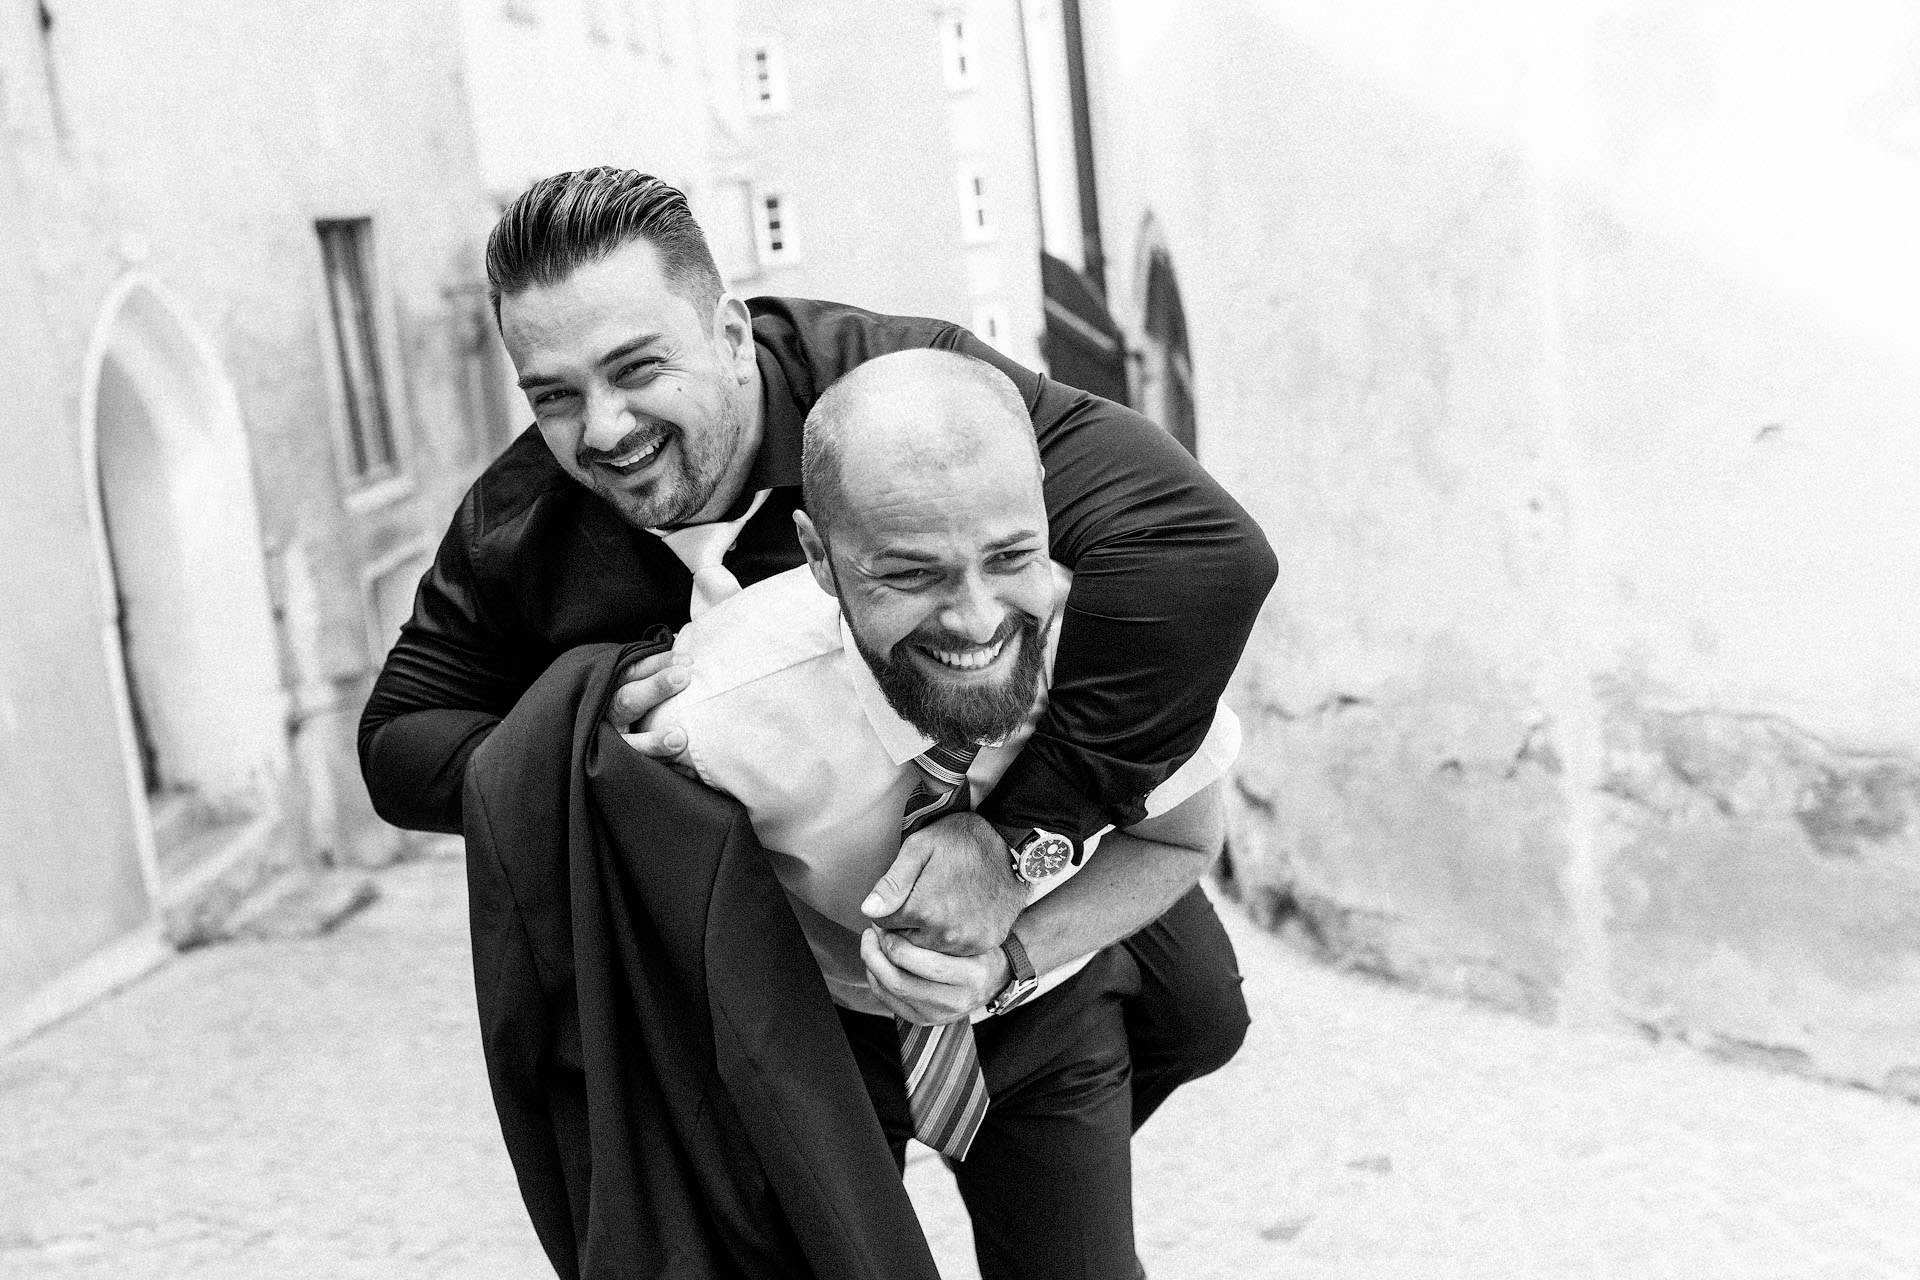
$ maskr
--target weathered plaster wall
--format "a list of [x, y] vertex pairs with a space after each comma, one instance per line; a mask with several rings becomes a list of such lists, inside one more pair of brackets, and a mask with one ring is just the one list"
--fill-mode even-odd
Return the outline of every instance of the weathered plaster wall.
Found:
[[43, 291], [45, 262], [34, 232], [48, 222], [88, 217], [88, 193], [81, 184], [46, 180], [61, 162], [54, 119], [34, 87], [40, 78], [30, 11], [17, 6], [0, 14], [0, 238], [15, 251], [0, 255], [0, 350], [6, 351], [11, 393], [0, 405], [9, 462], [0, 472], [0, 750], [0, 1009], [145, 918], [150, 909], [138, 859], [112, 703], [98, 667], [86, 659], [98, 651], [101, 621], [74, 430], [86, 330], [62, 332], [61, 305]]
[[[202, 339], [237, 400], [249, 442], [254, 517], [201, 509], [186, 516], [256, 548], [265, 561], [289, 762], [277, 795], [296, 842], [339, 858], [379, 851], [393, 838], [370, 814], [353, 760], [353, 725], [377, 662], [369, 627], [368, 572], [415, 547], [430, 548], [465, 483], [501, 432], [474, 419], [467, 348], [485, 206], [476, 174], [453, 2], [393, 7], [369, 1], [258, 7], [45, 5], [16, 7], [0, 18], [0, 229], [11, 248], [0, 274], [10, 393], [1, 411], [12, 458], [0, 491], [0, 532], [8, 551], [0, 598], [0, 880], [0, 1007], [8, 1004], [152, 911], [136, 854], [142, 804], [110, 687], [112, 617], [88, 514], [89, 344], [129, 276], [153, 283]], [[404, 477], [376, 492], [357, 491], [346, 471], [314, 219], [372, 216], [376, 279]]]
[[458, 0], [463, 22], [464, 73], [474, 117], [474, 138], [486, 190], [495, 202], [507, 202], [535, 180], [558, 172], [601, 164], [641, 168], [695, 194], [710, 171], [708, 81], [715, 75], [733, 75], [731, 49], [725, 64], [711, 61], [702, 28], [726, 20], [731, 5], [691, 0], [544, 0], [540, 3], [509, 4], [499, 0]]
[[1920, 223], [1920, 25], [1904, 7], [1613, 2], [1565, 5], [1264, 1], [1193, 8], [1113, 0], [1089, 6], [1101, 177], [1117, 313], [1138, 293], [1134, 236], [1151, 213], [1171, 249], [1193, 335], [1201, 455], [1263, 521], [1284, 566], [1240, 685], [1250, 731], [1234, 837], [1236, 870], [1340, 959], [1569, 1021], [1624, 1021], [1866, 1084], [1914, 1092], [1920, 1057], [1920, 892], [1915, 781], [1920, 775], [1920, 524], [1920, 250], [1904, 229]]

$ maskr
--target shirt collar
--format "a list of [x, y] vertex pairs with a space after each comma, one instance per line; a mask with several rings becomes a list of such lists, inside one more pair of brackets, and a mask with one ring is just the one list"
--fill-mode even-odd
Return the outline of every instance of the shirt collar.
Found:
[[886, 699], [856, 643], [845, 617], [842, 612], [839, 616], [843, 656], [859, 703], [869, 723], [891, 762], [897, 766], [908, 763], [935, 745], [935, 741], [899, 715]]

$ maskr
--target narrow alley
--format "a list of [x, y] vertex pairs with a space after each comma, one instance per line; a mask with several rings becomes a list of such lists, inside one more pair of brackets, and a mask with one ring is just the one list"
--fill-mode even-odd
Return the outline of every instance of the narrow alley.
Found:
[[[1324, 968], [1226, 908], [1257, 1022], [1237, 1063], [1175, 1099], [1139, 1138], [1136, 1175], [1140, 1255], [1154, 1280], [1261, 1277], [1289, 1280], [1671, 1277], [1693, 1280], [1839, 1280], [1920, 1275], [1920, 1106], [1710, 1059], [1682, 1047], [1555, 1030]], [[474, 1026], [460, 860], [443, 855], [380, 872], [378, 901], [323, 938], [202, 948], [0, 1057], [0, 1276], [37, 1280], [544, 1276], [550, 1273], [523, 1215], [489, 1106]], [[939, 1163], [921, 1158], [908, 1175], [946, 1275], [973, 1277], [963, 1220]]]

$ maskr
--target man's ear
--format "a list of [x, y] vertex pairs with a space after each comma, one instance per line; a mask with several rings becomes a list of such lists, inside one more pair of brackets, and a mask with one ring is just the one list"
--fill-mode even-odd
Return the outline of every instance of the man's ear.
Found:
[[724, 344], [731, 368], [738, 381], [743, 385], [757, 374], [756, 354], [751, 316], [743, 302], [730, 293], [724, 293], [716, 304], [713, 318], [714, 332]]
[[807, 561], [810, 572], [821, 589], [831, 596], [838, 597], [837, 585], [828, 558], [828, 550], [825, 542], [806, 512], [797, 509], [793, 515], [799, 542]]

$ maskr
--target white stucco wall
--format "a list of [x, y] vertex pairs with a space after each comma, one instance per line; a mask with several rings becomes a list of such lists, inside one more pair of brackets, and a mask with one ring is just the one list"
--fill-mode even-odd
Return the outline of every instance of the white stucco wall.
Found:
[[[190, 732], [227, 736], [187, 750], [202, 772], [248, 785], [266, 758], [260, 800], [281, 819], [279, 852], [349, 858], [391, 847], [358, 782], [352, 731], [377, 662], [368, 631], [369, 568], [434, 540], [479, 461], [500, 442], [501, 426], [476, 419], [468, 356], [481, 234], [486, 224], [461, 76], [458, 16], [452, 2], [396, 6], [367, 2], [217, 9], [164, 2], [112, 9], [54, 5], [44, 33], [30, 8], [0, 19], [1, 226], [11, 247], [0, 297], [14, 390], [0, 415], [17, 450], [0, 516], [9, 555], [0, 583], [0, 613], [8, 616], [0, 682], [0, 1007], [5, 1007], [153, 911], [141, 871], [142, 792], [113, 683], [111, 599], [88, 503], [94, 480], [91, 442], [101, 336], [134, 281], [148, 282], [199, 348], [194, 359], [160, 358], [181, 389], [168, 424], [182, 470], [152, 477], [169, 492], [145, 510], [172, 517], [188, 554], [263, 570], [267, 592], [228, 600], [223, 592], [247, 573], [200, 575], [217, 610], [249, 608], [250, 617], [181, 622], [199, 657], [176, 666], [229, 677], [229, 695], [253, 704], [264, 672], [279, 698], [240, 711], [226, 730], [204, 716]], [[314, 220], [372, 218], [373, 290], [401, 464], [398, 477], [367, 487], [349, 476]], [[193, 385], [228, 395], [250, 448], [234, 470], [216, 423], [192, 420], [210, 403]]]
[[[821, 0], [746, 0], [738, 6], [742, 50], [761, 39], [777, 39], [785, 58], [790, 105], [778, 113], [748, 115], [749, 193], [774, 189], [790, 197], [800, 257], [790, 265], [748, 264], [737, 286], [742, 292], [824, 297], [891, 313], [932, 316], [970, 327], [983, 307], [999, 311], [1009, 327], [1001, 349], [1031, 367], [1040, 364], [1039, 225], [1017, 7], [1009, 0], [979, 0], [927, 6], [837, 5]], [[951, 88], [943, 71], [940, 20], [951, 13], [965, 16], [975, 78], [970, 88]], [[966, 240], [957, 177], [962, 167], [978, 171], [985, 180], [996, 227], [987, 240]]]
[[1106, 0], [1088, 6], [1102, 195], [1116, 300], [1130, 297], [1137, 228], [1150, 210], [1165, 231], [1193, 330], [1201, 456], [1261, 518], [1281, 556], [1282, 576], [1244, 670], [1250, 737], [1237, 851], [1247, 876], [1291, 897], [1329, 948], [1351, 960], [1551, 1015], [1635, 1023], [1902, 1091], [1920, 1059], [1920, 837], [1920, 695], [1910, 656], [1920, 641], [1920, 241], [1920, 14], [1896, 4], [1583, 3], [1274, 0], [1202, 7]]

